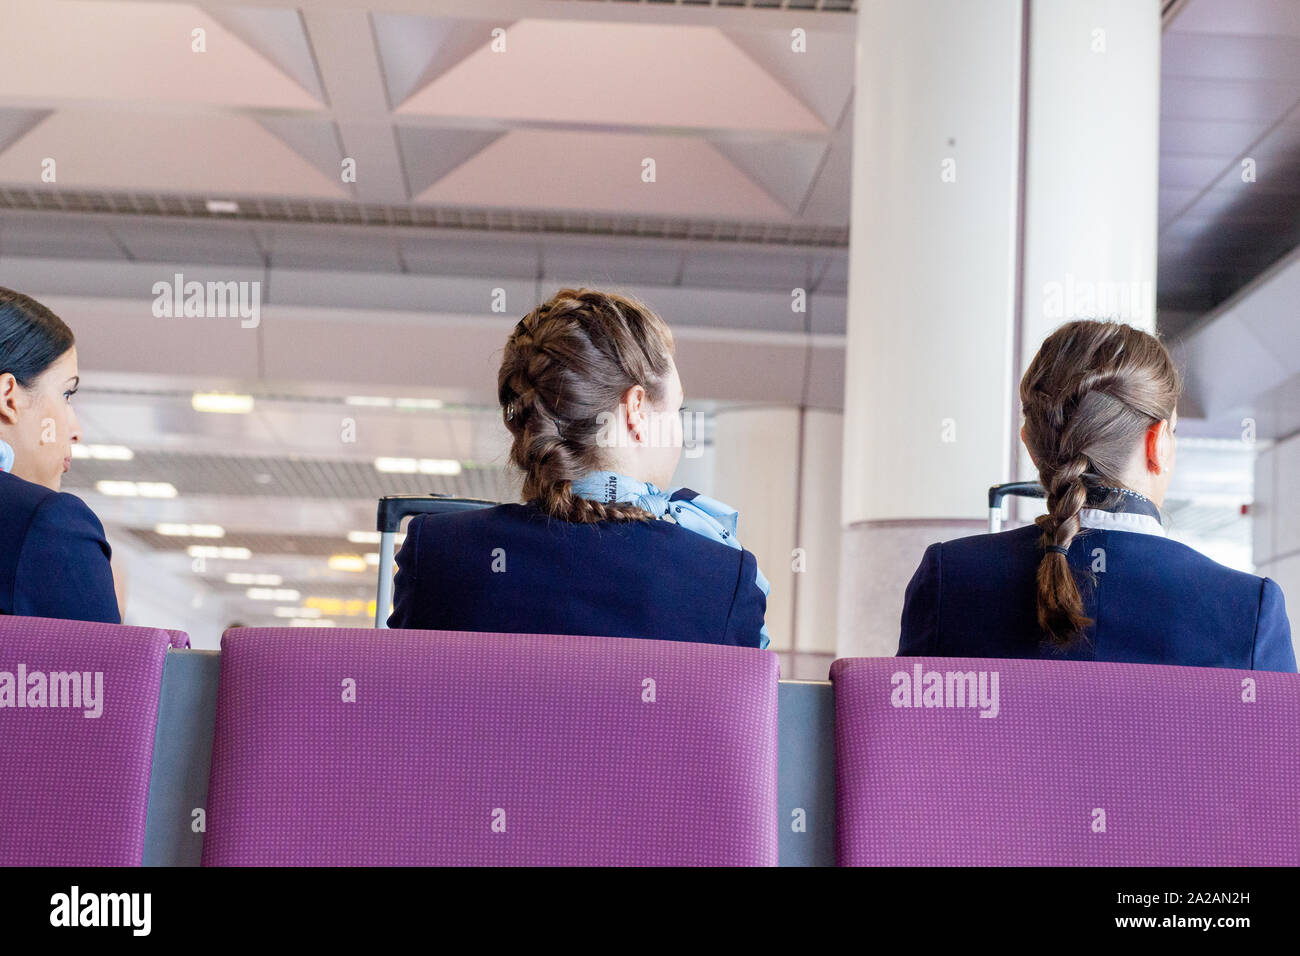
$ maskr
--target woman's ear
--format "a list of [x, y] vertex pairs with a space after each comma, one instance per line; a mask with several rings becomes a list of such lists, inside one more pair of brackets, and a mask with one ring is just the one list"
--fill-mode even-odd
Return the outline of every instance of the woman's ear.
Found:
[[628, 389], [623, 396], [623, 403], [626, 413], [627, 428], [636, 436], [640, 435], [645, 426], [648, 406], [648, 396], [643, 386], [637, 384]]
[[20, 387], [12, 373], [2, 373], [0, 377], [0, 423], [11, 425], [16, 425], [18, 416], [18, 391]]
[[1146, 466], [1148, 471], [1153, 474], [1159, 474], [1167, 468], [1169, 446], [1171, 438], [1168, 420], [1162, 420], [1149, 426], [1145, 434], [1145, 446]]
[[1026, 429], [1024, 424], [1022, 424], [1019, 434], [1022, 442], [1035, 468], [1037, 468], [1038, 464], [1030, 448], [1026, 439]]

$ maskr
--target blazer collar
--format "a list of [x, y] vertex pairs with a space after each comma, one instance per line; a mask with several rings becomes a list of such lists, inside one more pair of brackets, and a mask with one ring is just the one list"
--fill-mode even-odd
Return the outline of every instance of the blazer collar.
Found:
[[1080, 511], [1079, 518], [1082, 527], [1106, 530], [1117, 530], [1166, 536], [1162, 515], [1156, 505], [1148, 498], [1128, 489], [1110, 488], [1089, 488], [1087, 506]]

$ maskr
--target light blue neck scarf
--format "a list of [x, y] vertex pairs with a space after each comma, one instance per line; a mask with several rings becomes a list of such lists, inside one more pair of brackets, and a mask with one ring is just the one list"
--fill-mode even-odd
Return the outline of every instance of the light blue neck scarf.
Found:
[[[642, 482], [610, 471], [598, 471], [589, 473], [571, 484], [572, 493], [581, 497], [606, 503], [623, 502], [631, 503], [659, 518], [668, 517], [686, 529], [738, 550], [742, 547], [736, 535], [738, 511], [717, 500], [691, 492], [695, 497], [672, 500], [672, 495], [684, 489], [674, 488], [663, 491], [651, 482]], [[766, 598], [770, 593], [770, 584], [759, 568], [756, 583]], [[760, 648], [767, 649], [770, 640], [765, 623], [760, 632]]]
[[14, 452], [11, 446], [0, 438], [0, 472], [10, 472], [13, 466], [14, 460]]

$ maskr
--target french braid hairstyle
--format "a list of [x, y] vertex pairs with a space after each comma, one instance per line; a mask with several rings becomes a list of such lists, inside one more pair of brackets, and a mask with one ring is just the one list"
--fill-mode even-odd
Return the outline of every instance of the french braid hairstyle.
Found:
[[573, 495], [571, 483], [590, 471], [607, 469], [606, 449], [601, 447], [602, 413], [614, 414], [628, 389], [640, 384], [655, 405], [664, 399], [674, 344], [670, 330], [661, 318], [644, 305], [626, 296], [585, 289], [565, 288], [519, 321], [506, 344], [498, 378], [498, 394], [506, 426], [514, 439], [509, 460], [523, 472], [522, 499], [536, 501], [549, 516], [577, 523], [646, 521], [655, 516], [629, 503], [604, 503]]
[[[1047, 513], [1035, 519], [1041, 531], [1040, 547], [1068, 547], [1080, 529], [1079, 512], [1085, 506], [1089, 488], [1118, 487], [1141, 437], [1152, 424], [1172, 419], [1181, 387], [1180, 377], [1166, 349], [1155, 336], [1119, 322], [1079, 320], [1062, 325], [1045, 340], [1020, 382], [1020, 398], [1025, 421], [1025, 440], [1046, 493]], [[1064, 554], [1045, 550], [1037, 571], [1037, 618], [1050, 646], [1062, 649], [1074, 643], [1092, 621], [1085, 616], [1081, 596]]]

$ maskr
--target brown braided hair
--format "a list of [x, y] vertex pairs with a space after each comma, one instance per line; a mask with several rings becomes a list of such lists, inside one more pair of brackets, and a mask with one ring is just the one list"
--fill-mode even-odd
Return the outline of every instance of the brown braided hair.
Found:
[[[1047, 513], [1035, 519], [1041, 531], [1040, 547], [1068, 547], [1080, 529], [1079, 512], [1085, 506], [1089, 488], [1118, 488], [1141, 436], [1151, 425], [1173, 417], [1182, 381], [1167, 351], [1156, 337], [1124, 323], [1078, 319], [1061, 326], [1045, 340], [1020, 382], [1020, 398], [1025, 421], [1024, 438], [1046, 493]], [[1061, 649], [1073, 643], [1093, 621], [1085, 616], [1079, 590], [1064, 554], [1045, 550], [1037, 571], [1037, 619], [1050, 645]]]
[[588, 472], [607, 468], [605, 452], [598, 443], [601, 413], [614, 413], [628, 389], [641, 384], [653, 404], [663, 400], [672, 361], [673, 338], [666, 324], [651, 309], [629, 297], [585, 289], [565, 288], [519, 321], [506, 345], [498, 377], [498, 394], [506, 426], [514, 439], [509, 459], [524, 475], [522, 492], [524, 501], [537, 500], [542, 510], [551, 516], [578, 523], [645, 521], [655, 516], [629, 503], [604, 503], [573, 495], [571, 483]]

